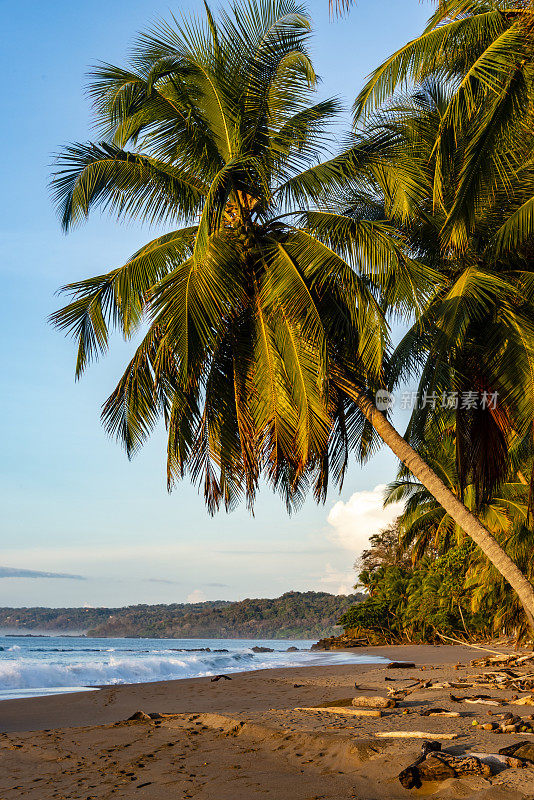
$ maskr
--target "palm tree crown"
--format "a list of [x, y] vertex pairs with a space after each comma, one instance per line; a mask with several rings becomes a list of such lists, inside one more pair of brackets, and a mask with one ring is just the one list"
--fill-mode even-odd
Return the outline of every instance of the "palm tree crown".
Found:
[[53, 316], [53, 322], [78, 338], [77, 375], [108, 344], [108, 325], [115, 324], [129, 337], [146, 318], [149, 328], [102, 414], [107, 429], [121, 439], [131, 456], [162, 416], [168, 427], [168, 484], [189, 470], [194, 480], [202, 480], [209, 508], [230, 507], [244, 495], [251, 505], [262, 473], [282, 493], [289, 505], [299, 500], [313, 474], [317, 496], [324, 496], [329, 477], [342, 480], [350, 447], [360, 439], [365, 422], [354, 402], [327, 379], [327, 360], [364, 387], [380, 376], [385, 334], [384, 318], [379, 306], [380, 289], [391, 285], [392, 272], [417, 268], [403, 253], [403, 242], [376, 213], [334, 214], [321, 202], [326, 188], [340, 179], [338, 162], [316, 163], [325, 143], [326, 125], [339, 108], [335, 99], [311, 103], [316, 78], [306, 47], [310, 22], [293, 0], [249, 0], [215, 22], [207, 6], [205, 20], [165, 23], [139, 38], [128, 70], [105, 64], [95, 69], [90, 89], [103, 139], [99, 144], [73, 144], [62, 152], [54, 182], [55, 194], [65, 229], [83, 218], [98, 204], [121, 217], [128, 215], [157, 222], [186, 224], [148, 243], [117, 270], [64, 287], [74, 299]]

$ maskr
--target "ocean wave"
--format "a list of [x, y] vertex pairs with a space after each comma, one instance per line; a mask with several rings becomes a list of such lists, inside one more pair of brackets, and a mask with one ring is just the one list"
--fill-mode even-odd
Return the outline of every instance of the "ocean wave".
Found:
[[222, 671], [236, 671], [243, 668], [243, 662], [251, 659], [253, 654], [241, 653], [221, 656], [206, 653], [204, 657], [190, 655], [183, 658], [170, 657], [120, 658], [112, 656], [105, 660], [70, 663], [45, 663], [22, 658], [0, 662], [0, 689], [22, 689], [42, 687], [111, 685], [129, 683], [140, 683], [210, 675]]

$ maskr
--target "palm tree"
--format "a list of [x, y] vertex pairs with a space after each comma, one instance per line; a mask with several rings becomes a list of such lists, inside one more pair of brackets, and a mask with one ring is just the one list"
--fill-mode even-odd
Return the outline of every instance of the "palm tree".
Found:
[[[498, 193], [480, 203], [468, 244], [462, 252], [446, 246], [443, 232], [446, 213], [433, 207], [433, 191], [436, 167], [435, 139], [451, 90], [431, 81], [411, 96], [403, 97], [369, 119], [365, 128], [355, 134], [353, 146], [344, 158], [354, 157], [350, 169], [364, 162], [366, 153], [371, 153], [375, 168], [367, 192], [381, 199], [381, 214], [396, 224], [411, 253], [435, 271], [435, 287], [414, 322], [387, 363], [387, 379], [391, 391], [400, 386], [410, 375], [419, 377], [419, 398], [428, 397], [431, 402], [415, 410], [406, 436], [418, 451], [421, 443], [442, 436], [446, 426], [451, 424], [449, 408], [442, 398], [456, 395], [455, 423], [460, 499], [469, 483], [477, 499], [471, 510], [475, 511], [488, 501], [509, 468], [509, 443], [519, 437], [528, 441], [532, 431], [534, 402], [534, 338], [531, 257], [527, 246], [504, 258], [495, 256], [495, 246], [507, 208], [506, 197]], [[456, 177], [464, 168], [469, 142], [459, 139], [454, 155], [443, 170], [446, 201], [451, 196]], [[461, 403], [463, 393], [473, 389], [481, 401], [470, 407]], [[359, 195], [350, 188], [344, 204], [357, 203]], [[445, 509], [442, 499], [429, 484], [422, 482]], [[376, 166], [382, 157], [382, 170]]]
[[146, 319], [149, 326], [115, 391], [104, 405], [103, 418], [109, 432], [117, 435], [132, 456], [162, 416], [168, 428], [168, 486], [189, 471], [194, 481], [202, 481], [209, 509], [230, 508], [244, 496], [251, 507], [262, 475], [284, 496], [288, 507], [298, 502], [312, 480], [317, 499], [325, 496], [329, 480], [342, 481], [352, 448], [364, 456], [370, 449], [374, 429], [485, 552], [518, 593], [528, 613], [534, 615], [534, 590], [496, 541], [381, 414], [370, 398], [382, 383], [387, 330], [382, 308], [399, 309], [423, 303], [437, 274], [409, 257], [404, 237], [384, 219], [375, 197], [362, 189], [354, 206], [345, 214], [334, 213], [325, 202], [325, 192], [346, 183], [348, 168], [362, 186], [385, 167], [369, 147], [317, 165], [325, 140], [325, 125], [338, 107], [332, 100], [309, 104], [316, 78], [305, 46], [310, 25], [303, 11], [290, 0], [249, 0], [215, 22], [207, 6], [205, 22], [164, 23], [140, 37], [127, 70], [105, 64], [94, 71], [91, 89], [102, 137], [100, 144], [74, 144], [63, 150], [53, 185], [65, 230], [99, 204], [121, 216], [137, 216], [152, 222], [186, 222], [186, 226], [156, 238], [112, 272], [63, 287], [74, 299], [52, 317], [55, 324], [78, 338], [77, 376], [108, 343], [110, 322], [129, 338]]
[[[60, 156], [53, 186], [65, 230], [99, 204], [121, 216], [139, 216], [152, 222], [184, 221], [187, 226], [160, 236], [133, 255], [125, 265], [106, 274], [63, 287], [75, 300], [53, 316], [53, 322], [78, 338], [77, 376], [108, 343], [109, 322], [117, 324], [128, 338], [146, 318], [150, 326], [120, 382], [103, 409], [107, 429], [120, 437], [131, 456], [163, 415], [168, 427], [168, 485], [189, 469], [194, 479], [202, 479], [209, 508], [230, 507], [244, 494], [251, 505], [262, 471], [290, 504], [298, 500], [314, 472], [317, 492], [326, 491], [328, 446], [332, 447], [331, 472], [341, 479], [350, 437], [355, 438], [357, 408], [327, 386], [326, 361], [338, 363], [344, 374], [349, 366], [365, 384], [379, 380], [386, 330], [376, 296], [394, 273], [422, 281], [425, 271], [403, 254], [403, 244], [392, 227], [377, 219], [348, 220], [354, 257], [362, 262], [358, 272], [310, 231], [307, 209], [310, 200], [320, 196], [335, 167], [315, 165], [325, 142], [326, 126], [339, 107], [335, 99], [310, 103], [316, 79], [306, 48], [309, 20], [292, 0], [245, 2], [216, 25], [207, 6], [205, 22], [164, 23], [138, 39], [128, 70], [105, 64], [95, 69], [90, 89], [103, 142], [69, 145]], [[320, 217], [335, 226], [335, 215]]]
[[[385, 494], [385, 505], [405, 501], [404, 509], [396, 522], [399, 542], [404, 551], [409, 550], [414, 561], [429, 553], [442, 554], [452, 547], [462, 544], [466, 539], [465, 534], [425, 488], [407, 472], [405, 467], [401, 465], [396, 479], [387, 486]], [[500, 485], [491, 500], [481, 508], [477, 505], [476, 488], [472, 483], [464, 489], [464, 502], [473, 511], [478, 511], [479, 516], [489, 530], [500, 539], [510, 535], [515, 528], [526, 525], [528, 509], [528, 488], [514, 475], [510, 474], [507, 480]], [[456, 495], [460, 496], [462, 489], [456, 462], [454, 436], [450, 431], [441, 441], [431, 441], [420, 446], [421, 455]]]
[[[434, 140], [435, 166], [433, 193], [434, 207], [444, 213], [444, 232], [447, 244], [459, 249], [467, 248], [479, 208], [496, 193], [506, 194], [508, 210], [496, 238], [496, 253], [507, 252], [528, 241], [534, 233], [534, 164], [533, 160], [534, 68], [534, 3], [530, 0], [439, 0], [438, 7], [421, 35], [403, 46], [374, 71], [355, 101], [356, 120], [360, 119], [387, 101], [398, 87], [410, 81], [416, 83], [433, 79], [445, 82], [452, 88]], [[453, 156], [459, 139], [469, 142], [464, 155], [462, 172], [458, 173], [451, 196], [447, 164]]]
[[[534, 399], [533, 367], [534, 359], [534, 340], [531, 254], [526, 246], [505, 257], [495, 258], [495, 243], [508, 208], [505, 197], [499, 193], [479, 205], [468, 242], [462, 251], [448, 248], [443, 234], [446, 213], [432, 207], [436, 162], [434, 141], [451, 93], [438, 83], [423, 84], [413, 96], [404, 97], [369, 120], [364, 136], [381, 144], [388, 174], [375, 191], [383, 195], [386, 215], [395, 221], [416, 257], [433, 268], [438, 276], [433, 294], [388, 361], [388, 377], [390, 389], [404, 383], [410, 375], [419, 377], [419, 396], [429, 401], [414, 411], [407, 436], [414, 445], [442, 432], [445, 424], [449, 424], [450, 408], [454, 407], [458, 469], [461, 487], [473, 483], [479, 503], [487, 501], [509, 467], [509, 445], [512, 438], [527, 436], [532, 431]], [[469, 143], [459, 138], [454, 156], [443, 171], [446, 200], [452, 196], [457, 175], [463, 171]], [[472, 389], [484, 402], [462, 403], [462, 397]], [[456, 394], [453, 406], [443, 399], [452, 391]]]

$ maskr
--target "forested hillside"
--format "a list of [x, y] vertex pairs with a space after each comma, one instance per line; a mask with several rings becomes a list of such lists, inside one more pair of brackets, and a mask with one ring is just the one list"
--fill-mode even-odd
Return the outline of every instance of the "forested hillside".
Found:
[[363, 597], [359, 595], [339, 596], [318, 592], [289, 592], [276, 599], [247, 599], [239, 602], [211, 601], [196, 604], [140, 605], [121, 608], [6, 608], [0, 609], [0, 629], [4, 631], [82, 633], [95, 637], [215, 638], [313, 638], [331, 635], [341, 615]]

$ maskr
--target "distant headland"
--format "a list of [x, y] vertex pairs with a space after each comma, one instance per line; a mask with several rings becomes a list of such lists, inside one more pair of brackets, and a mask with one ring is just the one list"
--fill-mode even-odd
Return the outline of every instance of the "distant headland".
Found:
[[349, 596], [310, 591], [306, 592], [288, 592], [277, 598], [246, 599], [241, 601], [211, 601], [181, 604], [135, 605], [118, 608], [0, 608], [0, 630], [21, 633], [25, 632], [82, 634], [92, 637], [207, 638], [242, 638], [253, 639], [320, 638], [333, 635], [340, 618], [350, 607], [363, 599], [363, 595], [355, 594]]

